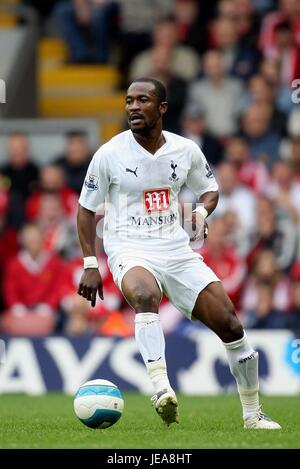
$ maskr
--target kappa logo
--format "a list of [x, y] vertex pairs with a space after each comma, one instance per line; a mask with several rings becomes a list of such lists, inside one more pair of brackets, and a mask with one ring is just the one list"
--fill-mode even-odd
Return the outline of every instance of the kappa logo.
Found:
[[179, 178], [176, 173], [176, 169], [178, 165], [172, 160], [171, 161], [170, 166], [173, 171], [170, 177], [169, 178], [170, 181], [175, 182], [179, 180]]
[[98, 185], [98, 177], [94, 175], [90, 174], [88, 174], [86, 179], [84, 183], [87, 190], [92, 191], [97, 190], [99, 186]]
[[147, 213], [152, 212], [158, 212], [167, 211], [170, 207], [170, 188], [163, 188], [161, 189], [157, 189], [144, 191], [144, 208]]

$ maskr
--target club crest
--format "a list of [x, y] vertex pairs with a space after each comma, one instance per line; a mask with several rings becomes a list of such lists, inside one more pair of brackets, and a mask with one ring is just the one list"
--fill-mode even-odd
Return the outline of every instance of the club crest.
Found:
[[179, 178], [176, 173], [176, 169], [178, 165], [172, 160], [171, 159], [170, 167], [171, 165], [172, 172], [170, 177], [169, 178], [170, 181], [175, 182], [179, 180]]

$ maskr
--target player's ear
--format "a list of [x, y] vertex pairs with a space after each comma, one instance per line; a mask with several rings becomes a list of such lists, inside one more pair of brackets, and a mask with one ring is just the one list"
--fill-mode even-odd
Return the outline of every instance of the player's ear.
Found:
[[160, 111], [163, 115], [167, 110], [168, 106], [168, 103], [166, 102], [161, 102], [160, 105]]

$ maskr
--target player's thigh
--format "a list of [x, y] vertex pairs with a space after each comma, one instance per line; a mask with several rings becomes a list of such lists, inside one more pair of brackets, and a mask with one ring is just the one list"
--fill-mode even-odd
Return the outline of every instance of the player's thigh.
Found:
[[212, 270], [198, 257], [191, 251], [181, 258], [175, 258], [169, 261], [168, 261], [166, 270], [163, 276], [163, 285], [164, 291], [176, 308], [189, 319], [191, 319], [192, 311], [197, 300], [200, 291], [204, 289], [210, 283], [219, 280]]
[[212, 282], [203, 289], [199, 294], [192, 312], [192, 316], [202, 322], [219, 335], [223, 341], [231, 340], [235, 340], [243, 335], [243, 329], [236, 315], [233, 304], [225, 291], [221, 282]]
[[150, 271], [145, 268], [140, 266], [136, 266], [127, 271], [124, 276], [121, 283], [121, 290], [127, 302], [138, 312], [158, 312], [158, 309], [162, 294], [156, 278]]

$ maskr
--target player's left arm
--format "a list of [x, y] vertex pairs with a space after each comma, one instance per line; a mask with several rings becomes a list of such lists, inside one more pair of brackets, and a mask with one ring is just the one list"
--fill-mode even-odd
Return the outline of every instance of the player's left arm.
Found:
[[[201, 195], [199, 199], [199, 204], [196, 209], [192, 214], [192, 221], [197, 227], [197, 234], [204, 227], [204, 240], [208, 235], [208, 225], [206, 219], [215, 209], [217, 205], [219, 197], [219, 191], [210, 191]], [[203, 207], [203, 209], [200, 208]]]
[[215, 209], [218, 203], [219, 197], [219, 191], [217, 190], [215, 191], [210, 191], [205, 193], [200, 196], [199, 200], [199, 204], [200, 204], [205, 208], [207, 212], [207, 216], [209, 216]]
[[204, 238], [207, 238], [208, 228], [206, 218], [213, 212], [217, 205], [219, 196], [218, 185], [213, 173], [203, 153], [198, 146], [194, 142], [190, 142], [190, 148], [192, 156], [191, 167], [187, 177], [186, 185], [193, 191], [198, 198], [198, 203], [196, 209], [193, 211], [192, 220], [196, 227], [196, 232], [195, 239], [200, 239], [204, 233]]

